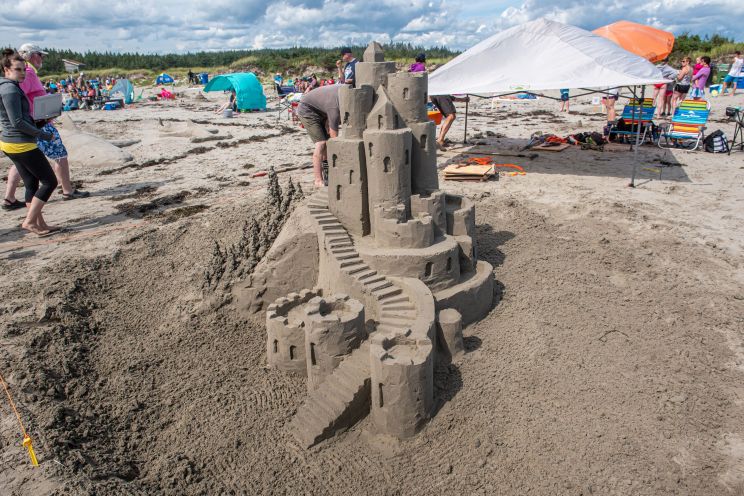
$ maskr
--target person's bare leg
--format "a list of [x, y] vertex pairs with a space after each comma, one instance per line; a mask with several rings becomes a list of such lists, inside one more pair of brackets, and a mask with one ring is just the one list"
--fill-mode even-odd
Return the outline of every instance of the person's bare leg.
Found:
[[62, 185], [63, 194], [70, 195], [74, 190], [70, 178], [68, 157], [62, 158], [52, 162], [52, 167], [59, 183]]
[[455, 113], [447, 116], [442, 124], [437, 142], [441, 147], [445, 147], [445, 138], [450, 128], [456, 117]]
[[15, 201], [16, 199], [15, 195], [17, 188], [20, 183], [21, 178], [14, 164], [8, 169], [8, 175], [7, 182], [6, 186], [5, 199], [11, 202]]
[[607, 118], [608, 122], [614, 122], [616, 118], [615, 104], [616, 100], [612, 99], [608, 99], [607, 106]]
[[324, 187], [324, 183], [322, 177], [322, 162], [326, 154], [326, 141], [321, 141], [316, 143], [313, 155], [313, 161], [314, 183], [315, 187]]
[[37, 234], [45, 234], [49, 232], [50, 228], [44, 221], [41, 212], [45, 204], [46, 203], [37, 197], [33, 197], [32, 203], [27, 203], [28, 211], [25, 219], [21, 226], [24, 229]]

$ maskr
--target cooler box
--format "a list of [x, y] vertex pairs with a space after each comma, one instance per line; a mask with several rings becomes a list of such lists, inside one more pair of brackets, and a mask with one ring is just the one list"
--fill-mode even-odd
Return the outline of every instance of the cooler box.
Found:
[[113, 102], [106, 102], [104, 105], [104, 110], [110, 111], [112, 110], [116, 110], [120, 108], [121, 108], [119, 102], [111, 101]]
[[441, 112], [437, 111], [430, 111], [432, 110], [428, 111], [428, 116], [429, 120], [433, 121], [436, 125], [440, 124], [442, 120], [442, 116]]
[[200, 78], [201, 84], [206, 85], [209, 81], [208, 73], [200, 73]]

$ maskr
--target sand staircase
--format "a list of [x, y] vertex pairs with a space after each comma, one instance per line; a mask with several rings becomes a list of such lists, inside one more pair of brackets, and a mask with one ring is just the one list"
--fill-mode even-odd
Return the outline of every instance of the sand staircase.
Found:
[[303, 447], [307, 448], [353, 425], [369, 413], [370, 403], [370, 369], [369, 344], [366, 340], [362, 345], [345, 358], [327, 379], [316, 390], [311, 392], [292, 420], [291, 429], [295, 437]]
[[[353, 425], [369, 413], [371, 392], [370, 387], [370, 361], [369, 342], [367, 341], [342, 361], [334, 371], [315, 391], [311, 392], [293, 419], [291, 426], [294, 435], [303, 447], [309, 447]], [[388, 278], [372, 269], [363, 261], [354, 247], [353, 240], [341, 223], [329, 210], [326, 193], [319, 192], [311, 197], [308, 208], [323, 232], [323, 242], [341, 270], [360, 284], [364, 292], [372, 295], [379, 302], [380, 318], [376, 331], [392, 334], [404, 333], [413, 323], [416, 317], [416, 308], [400, 287]]]

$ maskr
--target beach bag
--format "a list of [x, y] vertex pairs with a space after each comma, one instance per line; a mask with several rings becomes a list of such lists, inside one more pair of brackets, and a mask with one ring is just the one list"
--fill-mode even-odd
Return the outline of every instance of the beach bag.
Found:
[[725, 134], [720, 130], [716, 130], [705, 138], [703, 142], [705, 152], [716, 153], [726, 153], [729, 151], [729, 147], [727, 139]]

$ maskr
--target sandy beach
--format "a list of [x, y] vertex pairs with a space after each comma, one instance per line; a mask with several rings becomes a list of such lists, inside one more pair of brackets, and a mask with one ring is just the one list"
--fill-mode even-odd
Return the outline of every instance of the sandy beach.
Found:
[[[148, 102], [117, 111], [76, 111], [68, 115], [79, 130], [119, 144], [133, 159], [116, 165], [83, 166], [71, 159], [72, 179], [92, 196], [66, 202], [56, 193], [44, 211], [48, 222], [68, 228], [56, 236], [41, 238], [21, 232], [22, 211], [0, 213], [0, 365], [38, 452], [41, 467], [30, 467], [12, 410], [0, 399], [0, 494], [274, 494], [733, 495], [744, 492], [744, 153], [716, 154], [642, 146], [635, 188], [628, 188], [634, 155], [625, 144], [594, 152], [573, 147], [562, 152], [539, 152], [537, 157], [497, 157], [525, 169], [526, 175], [501, 174], [498, 181], [463, 183], [444, 181], [440, 168], [466, 160], [470, 151], [519, 154], [533, 132], [565, 134], [601, 130], [606, 117], [588, 96], [574, 102], [566, 115], [555, 101], [471, 101], [467, 145], [463, 145], [464, 104], [448, 137], [455, 143], [438, 157], [441, 189], [470, 197], [476, 205], [479, 256], [494, 266], [498, 300], [487, 318], [464, 329], [467, 353], [458, 362], [435, 369], [436, 414], [417, 437], [396, 443], [375, 436], [367, 419], [340, 436], [306, 451], [297, 446], [285, 428], [307, 393], [303, 381], [266, 368], [264, 313], [248, 313], [232, 295], [230, 286], [205, 290], [204, 277], [215, 243], [231, 243], [239, 237], [243, 224], [263, 209], [268, 177], [254, 174], [276, 168], [283, 188], [290, 178], [312, 194], [311, 143], [305, 131], [281, 114], [273, 97], [267, 112], [239, 114], [230, 120], [212, 113], [227, 97], [179, 87], [175, 102]], [[708, 132], [721, 128], [731, 139], [735, 129], [723, 108], [744, 103], [741, 96], [713, 98]], [[0, 167], [4, 179], [10, 162], [3, 157]]]

